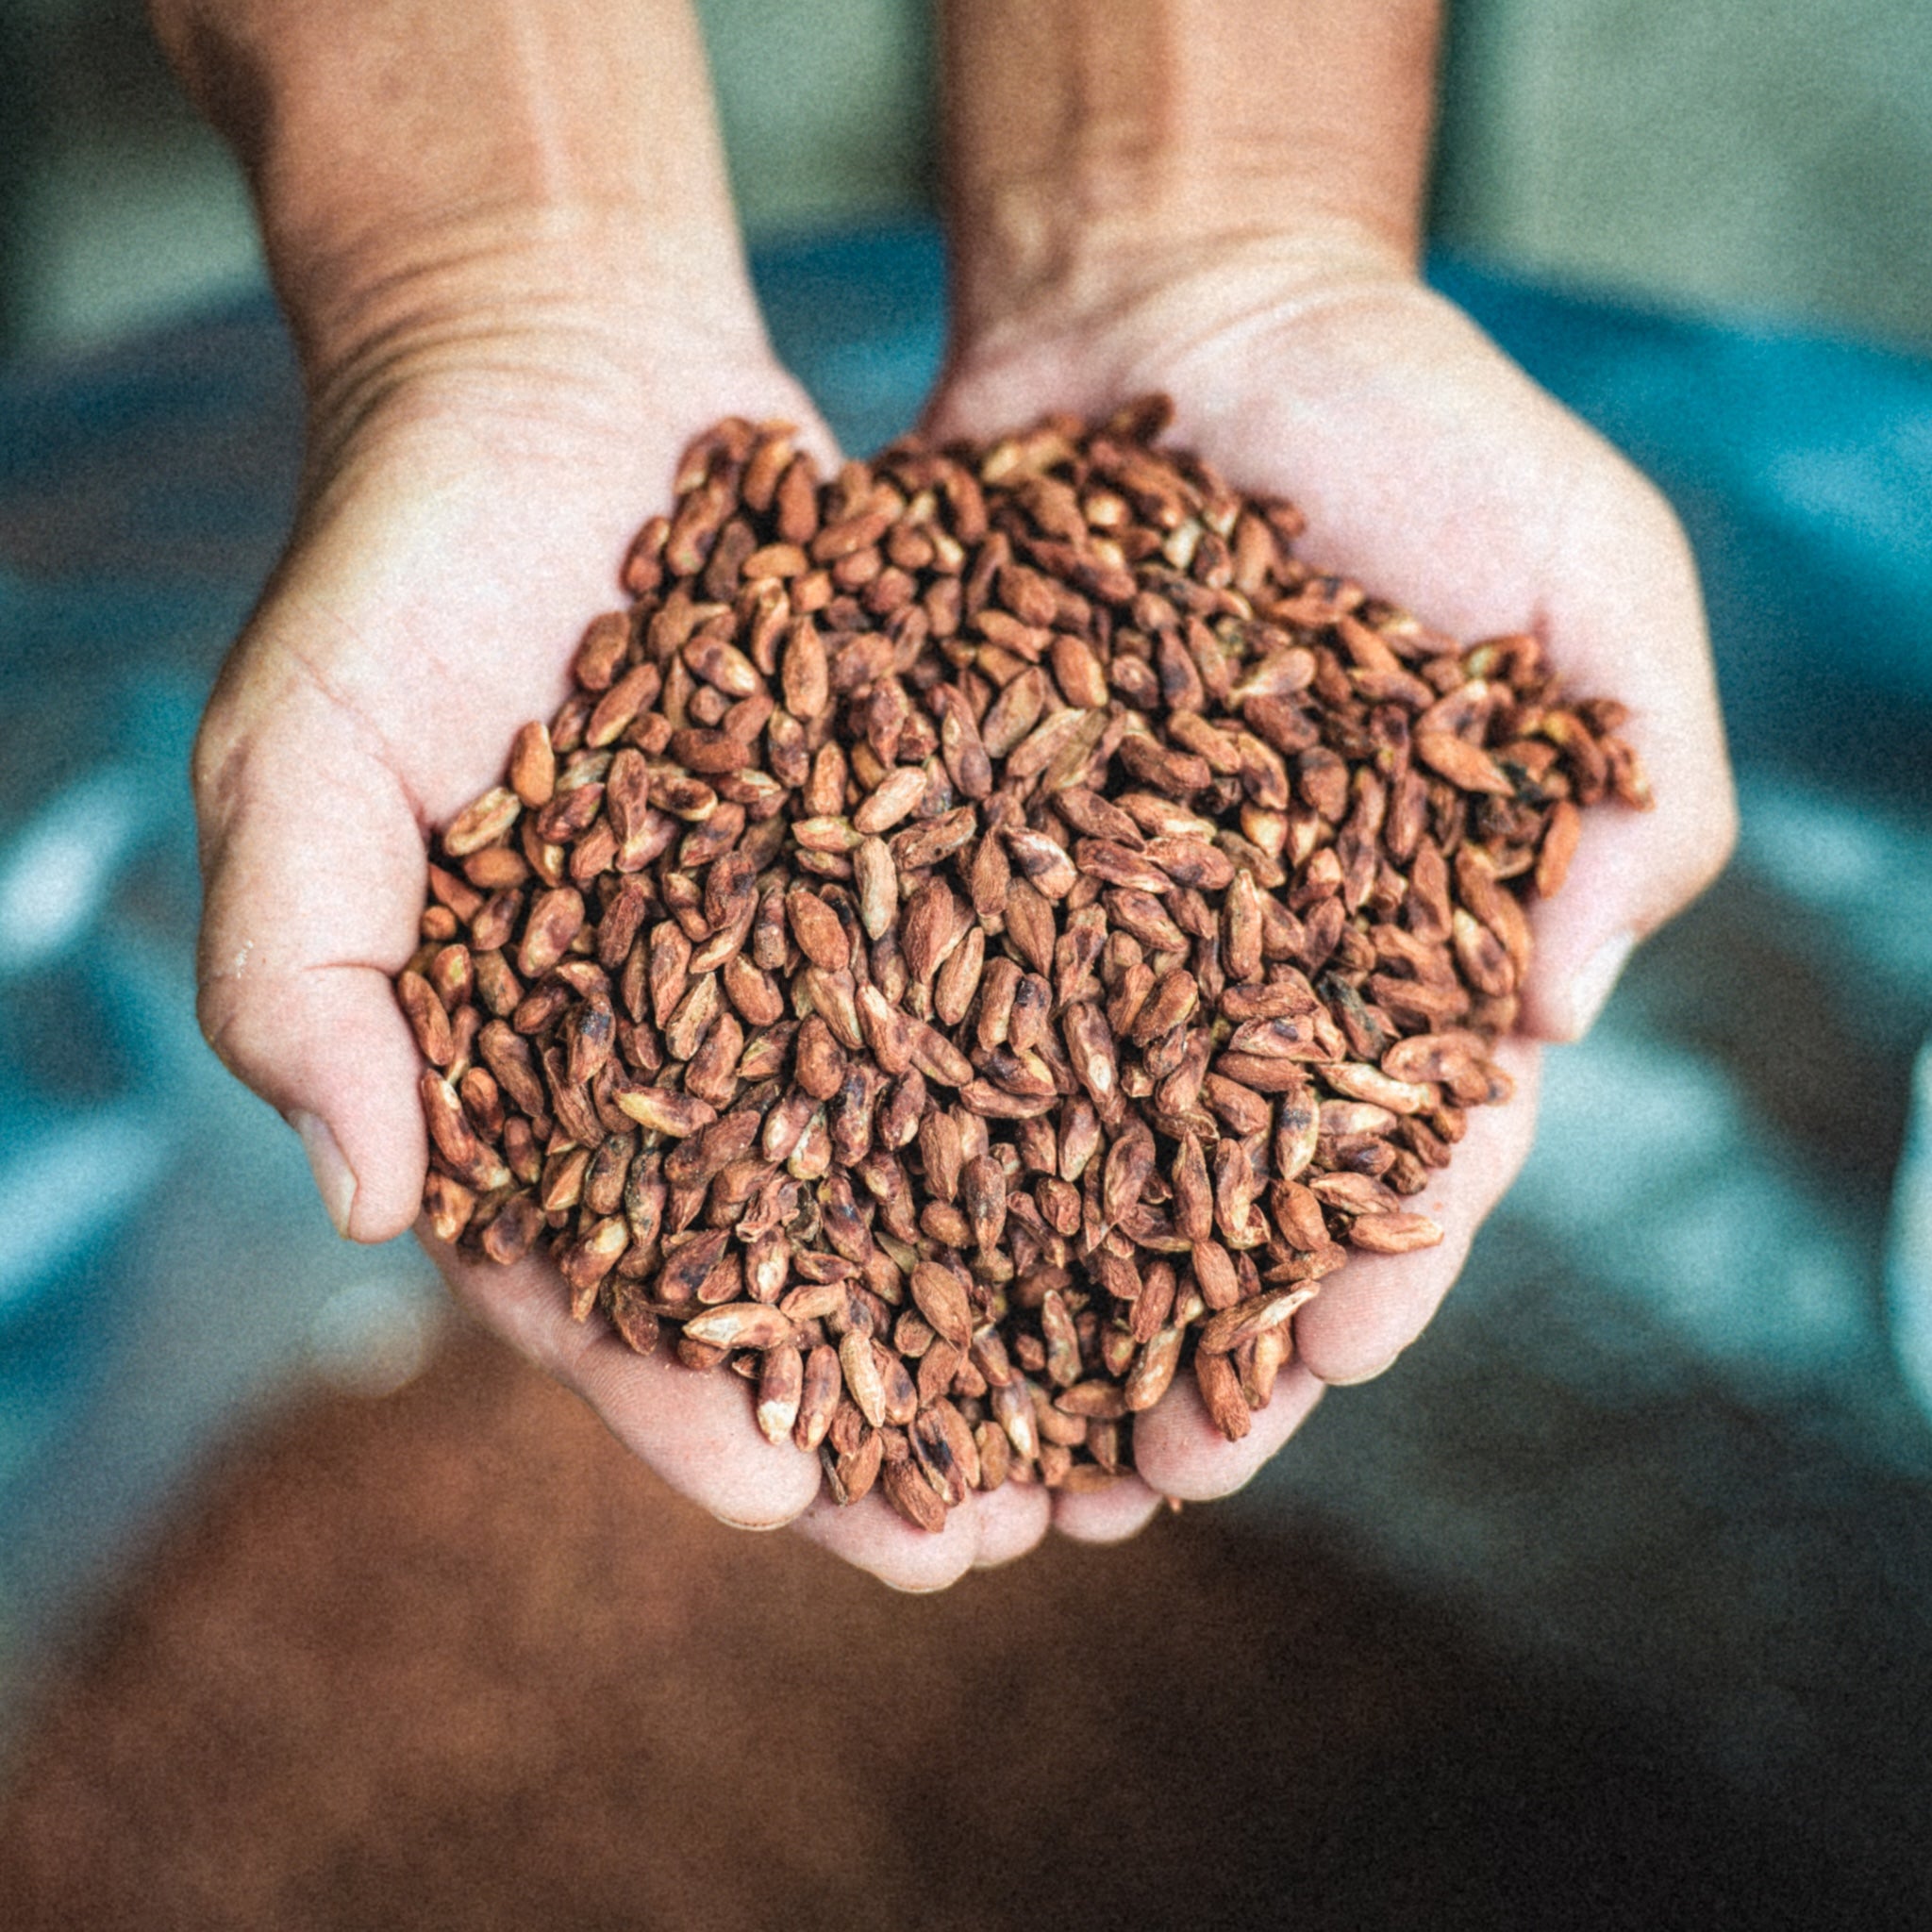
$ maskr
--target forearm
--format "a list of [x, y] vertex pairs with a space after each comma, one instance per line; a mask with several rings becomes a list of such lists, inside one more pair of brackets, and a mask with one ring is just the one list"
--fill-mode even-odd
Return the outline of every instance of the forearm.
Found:
[[941, 55], [958, 331], [969, 341], [1018, 313], [1047, 321], [1105, 308], [1218, 250], [1326, 246], [1409, 261], [1417, 252], [1432, 115], [1440, 0], [948, 0], [942, 10]]
[[158, 34], [198, 104], [235, 147], [252, 180], [271, 267], [312, 375], [352, 346], [438, 329], [489, 326], [491, 315], [524, 304], [539, 310], [611, 306], [612, 297], [683, 326], [740, 327], [751, 312], [698, 29], [685, 0], [151, 0]]

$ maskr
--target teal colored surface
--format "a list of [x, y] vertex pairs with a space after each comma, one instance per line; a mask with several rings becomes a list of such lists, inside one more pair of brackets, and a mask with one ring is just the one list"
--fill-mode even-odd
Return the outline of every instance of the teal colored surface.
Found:
[[[1885, 1200], [1874, 1193], [1902, 1134], [1909, 1062], [1932, 1012], [1932, 370], [1912, 358], [1753, 325], [1718, 325], [1605, 308], [1443, 261], [1434, 275], [1512, 355], [1658, 478], [1696, 542], [1745, 801], [1744, 844], [1728, 888], [1642, 956], [1593, 1040], [1550, 1060], [1540, 1149], [1431, 1332], [1389, 1383], [1331, 1401], [1242, 1505], [1282, 1521], [1320, 1508], [1412, 1587], [1451, 1596], [1509, 1641], [1549, 1647], [1669, 1712], [1748, 1786], [1841, 1823], [1923, 1815], [1924, 1657], [1932, 1640], [1932, 1438], [1896, 1366], [1884, 1319]], [[87, 1579], [106, 1574], [213, 1435], [305, 1357], [317, 1307], [414, 1257], [347, 1250], [328, 1234], [291, 1138], [199, 1045], [191, 1011], [196, 890], [184, 761], [204, 691], [274, 558], [291, 503], [300, 409], [283, 334], [265, 298], [87, 362], [0, 372], [0, 1679], [14, 1632], [51, 1625]], [[850, 448], [869, 448], [908, 425], [942, 353], [942, 257], [932, 231], [908, 228], [760, 252], [754, 266], [775, 341]], [[1722, 1020], [1774, 1013], [1781, 1065], [1741, 1065]], [[8, 896], [53, 851], [63, 891]]]

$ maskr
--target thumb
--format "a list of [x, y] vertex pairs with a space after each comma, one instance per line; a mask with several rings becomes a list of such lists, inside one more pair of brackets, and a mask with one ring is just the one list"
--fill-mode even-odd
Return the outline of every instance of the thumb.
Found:
[[411, 1226], [419, 1208], [428, 1153], [415, 1086], [421, 1058], [390, 983], [412, 950], [423, 896], [425, 852], [415, 816], [395, 776], [369, 752], [340, 708], [312, 688], [275, 709], [261, 729], [235, 739], [208, 726], [196, 752], [196, 791], [204, 825], [205, 904], [199, 960], [199, 1017], [205, 1036], [227, 1067], [287, 1119], [302, 1138], [324, 1203], [340, 1234], [363, 1241], [386, 1241]]
[[1559, 893], [1535, 907], [1532, 965], [1524, 991], [1522, 1024], [1532, 1037], [1554, 1041], [1575, 1040], [1588, 1030], [1607, 1000], [1633, 947], [1694, 899], [1723, 869], [1736, 841], [1737, 809], [1694, 566], [1674, 519], [1656, 499], [1635, 525], [1645, 540], [1596, 559], [1598, 570], [1583, 574], [1575, 601], [1553, 613], [1550, 650], [1569, 690], [1613, 691], [1629, 702], [1629, 717], [1617, 734], [1635, 750], [1647, 775], [1654, 806], [1637, 811], [1610, 800], [1585, 811], [1579, 843]]
[[1588, 813], [1579, 847], [1560, 896], [1538, 907], [1534, 917], [1535, 949], [1523, 1004], [1522, 1027], [1533, 1038], [1557, 1042], [1576, 1040], [1588, 1031], [1607, 1001], [1635, 946], [1698, 895], [1722, 868], [1734, 840], [1734, 813], [1727, 792], [1716, 797], [1683, 801], [1641, 816], [1614, 807]]

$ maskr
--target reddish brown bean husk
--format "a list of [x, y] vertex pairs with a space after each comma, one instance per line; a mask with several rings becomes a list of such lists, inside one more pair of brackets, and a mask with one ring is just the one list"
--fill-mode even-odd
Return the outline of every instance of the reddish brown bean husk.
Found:
[[931, 1529], [972, 1491], [1010, 1481], [1085, 1491], [1131, 1467], [1131, 1423], [1187, 1369], [1223, 1433], [1238, 1438], [1292, 1353], [1291, 1315], [1355, 1250], [1400, 1255], [1441, 1237], [1410, 1204], [1463, 1135], [1467, 1108], [1508, 1096], [1490, 1048], [1514, 1026], [1530, 945], [1525, 906], [1561, 884], [1590, 805], [1650, 803], [1613, 701], [1565, 699], [1531, 634], [1458, 644], [1357, 585], [1297, 559], [1292, 506], [1235, 491], [1201, 458], [1156, 447], [1169, 410], [1156, 396], [1092, 425], [1059, 416], [980, 446], [900, 442], [822, 478], [784, 425], [718, 424], [686, 455], [675, 513], [647, 523], [623, 565], [630, 604], [589, 626], [558, 714], [518, 732], [505, 773], [436, 840], [422, 945], [399, 976], [399, 997], [432, 1068], [421, 1083], [433, 1144], [425, 1211], [439, 1236], [503, 1262], [547, 1244], [579, 1320], [600, 1313], [632, 1347], [740, 1374], [765, 1435], [820, 1456], [835, 1498], [882, 1491], [907, 1520]]

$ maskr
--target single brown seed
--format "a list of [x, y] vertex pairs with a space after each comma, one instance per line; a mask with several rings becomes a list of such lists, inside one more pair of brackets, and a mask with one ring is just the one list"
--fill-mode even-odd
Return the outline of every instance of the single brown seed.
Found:
[[619, 1275], [607, 1277], [603, 1289], [605, 1310], [620, 1337], [633, 1353], [642, 1356], [654, 1354], [661, 1338], [661, 1325], [658, 1318]]
[[1036, 1460], [1041, 1447], [1031, 1384], [1023, 1377], [1016, 1375], [1007, 1383], [992, 1385], [989, 1398], [994, 1419], [1005, 1433], [1013, 1452], [1026, 1462]]
[[743, 1302], [716, 1307], [685, 1322], [684, 1334], [720, 1347], [768, 1350], [779, 1349], [793, 1341], [793, 1323], [778, 1309], [758, 1302]]
[[1357, 1215], [1350, 1224], [1347, 1236], [1352, 1244], [1373, 1253], [1397, 1255], [1440, 1244], [1444, 1236], [1441, 1225], [1424, 1215], [1398, 1210]]
[[1251, 1428], [1251, 1415], [1241, 1387], [1239, 1374], [1227, 1354], [1197, 1351], [1193, 1362], [1196, 1386], [1211, 1421], [1222, 1435], [1231, 1441], [1244, 1438]]
[[793, 889], [786, 897], [786, 912], [794, 941], [811, 962], [829, 972], [841, 972], [850, 961], [850, 943], [838, 918], [821, 897], [807, 889]]
[[429, 980], [419, 973], [407, 969], [397, 977], [397, 994], [425, 1058], [437, 1068], [447, 1068], [454, 1057], [454, 1041], [447, 1012]]
[[949, 1505], [918, 1466], [908, 1461], [886, 1462], [879, 1474], [880, 1485], [893, 1509], [915, 1527], [932, 1533], [943, 1528]]
[[843, 1506], [862, 1501], [875, 1486], [883, 1466], [884, 1438], [875, 1430], [871, 1430], [849, 1454], [840, 1454], [828, 1469], [829, 1485], [835, 1500]]
[[548, 804], [554, 792], [557, 774], [556, 760], [547, 726], [541, 721], [532, 721], [520, 727], [512, 741], [508, 766], [509, 784], [524, 806], [536, 810]]
[[1145, 1341], [1124, 1385], [1124, 1400], [1129, 1412], [1138, 1412], [1153, 1407], [1167, 1391], [1179, 1365], [1185, 1331], [1181, 1326], [1163, 1327]]
[[846, 1391], [867, 1422], [877, 1428], [887, 1421], [887, 1396], [877, 1359], [869, 1337], [855, 1328], [842, 1338], [838, 1351]]
[[842, 1385], [840, 1357], [835, 1348], [823, 1343], [811, 1347], [804, 1363], [798, 1415], [792, 1433], [794, 1442], [802, 1451], [814, 1451], [823, 1441], [837, 1407]]
[[964, 1288], [949, 1270], [933, 1261], [921, 1260], [915, 1263], [908, 1282], [914, 1303], [936, 1333], [957, 1349], [967, 1349], [973, 1339], [971, 1307]]
[[1211, 1354], [1229, 1353], [1287, 1324], [1298, 1308], [1313, 1296], [1315, 1289], [1306, 1286], [1274, 1290], [1226, 1307], [1202, 1325], [1196, 1342], [1197, 1351]]

